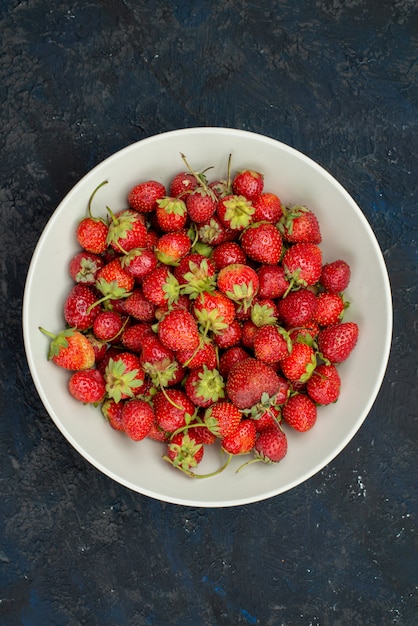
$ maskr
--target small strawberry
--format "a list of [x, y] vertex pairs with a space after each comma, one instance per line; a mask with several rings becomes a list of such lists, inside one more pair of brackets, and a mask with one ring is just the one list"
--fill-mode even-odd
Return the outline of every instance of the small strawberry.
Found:
[[53, 361], [56, 365], [69, 370], [83, 370], [92, 368], [95, 362], [95, 353], [92, 345], [85, 335], [73, 328], [67, 329], [62, 331], [56, 335], [40, 327], [38, 328], [51, 339], [49, 351], [48, 355], [48, 359]]
[[277, 393], [281, 385], [281, 380], [270, 366], [254, 358], [250, 357], [242, 361], [237, 362], [231, 369], [228, 375], [226, 385], [226, 390], [227, 396], [238, 409], [247, 409], [260, 402], [262, 396], [265, 394], [270, 397]]
[[343, 318], [346, 305], [339, 293], [322, 292], [317, 297], [317, 310], [314, 319], [319, 326], [328, 326], [340, 322]]
[[86, 217], [81, 220], [76, 230], [76, 237], [79, 244], [86, 251], [100, 255], [106, 250], [107, 245], [108, 225], [104, 220], [100, 218]]
[[183, 349], [190, 350], [194, 350], [199, 346], [200, 338], [197, 324], [195, 319], [191, 313], [184, 309], [172, 309], [158, 324], [158, 336], [163, 345], [174, 351]]
[[317, 408], [315, 403], [307, 394], [298, 393], [290, 396], [282, 410], [282, 416], [284, 421], [295, 430], [301, 432], [305, 432], [311, 429], [316, 422], [317, 416]]
[[266, 325], [259, 328], [258, 329], [254, 336], [254, 353], [256, 358], [266, 363], [274, 363], [280, 361], [287, 356], [288, 356], [292, 348], [291, 342], [288, 334], [282, 327], [274, 325]]
[[118, 339], [121, 332], [122, 331], [127, 320], [122, 317], [118, 312], [110, 310], [101, 310], [94, 319], [92, 328], [94, 336], [100, 341], [105, 342], [113, 342]]
[[241, 245], [246, 255], [251, 259], [259, 263], [273, 265], [278, 263], [281, 257], [282, 249], [282, 238], [278, 229], [275, 225], [269, 222], [256, 222], [247, 227], [244, 231], [241, 237]]
[[69, 272], [74, 282], [81, 283], [87, 285], [94, 285], [97, 273], [104, 264], [102, 257], [96, 254], [86, 251], [80, 251], [71, 260], [69, 264]]
[[264, 179], [263, 174], [252, 170], [242, 170], [236, 174], [232, 181], [232, 188], [235, 195], [243, 196], [249, 200], [253, 200], [259, 196], [262, 193], [264, 184]]
[[320, 282], [324, 289], [330, 292], [339, 293], [343, 292], [347, 287], [350, 281], [351, 271], [348, 263], [343, 260], [339, 259], [338, 260], [328, 263], [323, 266], [320, 278]]
[[68, 294], [64, 303], [64, 318], [68, 326], [82, 330], [86, 330], [92, 327], [95, 318], [100, 311], [100, 307], [95, 306], [97, 299], [95, 294], [91, 287], [78, 283], [73, 286]]
[[258, 295], [262, 298], [266, 298], [275, 299], [283, 296], [289, 288], [289, 283], [285, 276], [284, 268], [280, 265], [270, 265], [264, 264], [258, 269], [259, 287]]
[[301, 205], [297, 205], [285, 210], [284, 214], [279, 223], [278, 226], [286, 242], [295, 243], [301, 242], [317, 244], [321, 243], [322, 239], [318, 220], [315, 214], [305, 206]]
[[230, 264], [236, 263], [245, 264], [247, 259], [246, 255], [241, 246], [235, 241], [224, 242], [217, 245], [213, 250], [211, 258], [218, 271]]
[[169, 389], [157, 392], [153, 399], [156, 422], [161, 429], [171, 433], [187, 425], [191, 420], [195, 412], [195, 405], [182, 390], [169, 388]]
[[204, 423], [210, 431], [218, 437], [222, 439], [232, 433], [237, 429], [242, 417], [242, 414], [236, 406], [230, 402], [223, 400], [215, 403], [206, 409], [204, 416]]
[[204, 453], [204, 445], [188, 432], [186, 433], [178, 433], [173, 436], [168, 443], [167, 448], [167, 453], [163, 458], [169, 462], [175, 467], [186, 473], [190, 473], [191, 468], [195, 468], [202, 460]]
[[231, 348], [226, 349], [220, 357], [219, 362], [219, 370], [222, 376], [225, 378], [227, 377], [232, 367], [236, 363], [245, 359], [249, 357], [249, 353], [240, 346], [234, 346]]
[[195, 190], [186, 197], [185, 203], [187, 208], [187, 212], [190, 218], [194, 223], [198, 224], [207, 222], [215, 213], [217, 206], [217, 202], [215, 194], [207, 187], [203, 186], [198, 186]]
[[278, 196], [269, 192], [260, 194], [256, 199], [253, 200], [253, 204], [255, 211], [253, 217], [253, 222], [265, 221], [277, 224], [282, 216], [283, 212], [282, 204]]
[[149, 213], [155, 210], [157, 205], [157, 201], [165, 196], [166, 196], [166, 190], [163, 184], [157, 181], [150, 180], [141, 183], [132, 188], [128, 194], [128, 203], [131, 208], [141, 213]]
[[142, 280], [147, 274], [157, 267], [157, 258], [154, 253], [154, 251], [145, 247], [146, 248], [135, 248], [121, 258], [121, 264], [123, 269], [138, 282]]
[[288, 328], [293, 328], [305, 326], [310, 323], [315, 319], [317, 308], [317, 298], [314, 293], [307, 289], [302, 288], [297, 291], [292, 291], [285, 297], [278, 301], [276, 309], [278, 316]]
[[182, 229], [186, 226], [187, 218], [187, 210], [185, 202], [181, 199], [173, 197], [167, 196], [157, 201], [156, 218], [159, 228], [164, 232], [174, 232]]
[[209, 369], [204, 365], [201, 367], [192, 369], [186, 379], [184, 389], [187, 395], [196, 406], [206, 408], [215, 402], [224, 397], [224, 380], [217, 369]]
[[141, 365], [138, 355], [128, 352], [118, 351], [109, 361], [105, 369], [104, 377], [106, 382], [106, 391], [108, 396], [118, 402], [121, 400], [132, 397], [141, 393], [146, 389], [145, 372]]
[[304, 383], [308, 380], [315, 368], [317, 363], [314, 349], [306, 343], [297, 341], [293, 344], [291, 353], [282, 360], [280, 362], [281, 369], [286, 378], [293, 382], [300, 382]]
[[178, 298], [180, 291], [179, 283], [167, 265], [160, 265], [145, 276], [142, 283], [142, 287], [145, 298], [155, 305], [159, 306], [172, 303]]
[[256, 461], [257, 459], [266, 463], [278, 463], [286, 456], [288, 448], [287, 438], [284, 432], [278, 426], [274, 426], [265, 430], [258, 435], [254, 448]]
[[337, 368], [332, 364], [319, 364], [308, 381], [306, 386], [306, 390], [310, 398], [319, 405], [326, 405], [335, 402], [339, 397], [341, 385], [341, 380]]
[[241, 420], [236, 430], [222, 439], [221, 446], [224, 451], [235, 456], [247, 454], [253, 449], [256, 441], [256, 434], [257, 434], [255, 422], [251, 419], [246, 418]]
[[210, 219], [203, 223], [199, 224], [197, 231], [200, 242], [213, 246], [215, 246], [223, 242], [234, 240], [238, 235], [240, 231], [236, 230], [235, 231], [224, 225], [215, 213]]
[[85, 369], [87, 370], [77, 371], [72, 374], [68, 382], [68, 388], [71, 395], [77, 400], [85, 404], [91, 404], [98, 405], [104, 400], [106, 393], [106, 389], [104, 377], [98, 369]]
[[322, 254], [318, 245], [311, 243], [296, 243], [287, 250], [284, 255], [282, 261], [286, 276], [291, 283], [300, 286], [307, 286], [314, 285], [318, 282], [321, 275], [322, 267]]
[[152, 407], [144, 400], [135, 398], [129, 400], [124, 403], [122, 411], [122, 424], [125, 432], [129, 438], [135, 441], [140, 441], [147, 437], [154, 421], [154, 413]]
[[358, 325], [354, 322], [344, 322], [342, 323], [333, 325], [322, 329], [318, 335], [317, 341], [319, 351], [323, 357], [332, 363], [340, 363], [346, 360], [351, 353], [357, 343], [359, 331]]
[[128, 209], [120, 211], [115, 216], [108, 207], [111, 218], [107, 238], [107, 244], [113, 248], [117, 252], [127, 253], [135, 248], [141, 248], [146, 246], [147, 240], [147, 230], [140, 214], [133, 210]]
[[235, 302], [242, 304], [245, 310], [249, 308], [258, 291], [259, 283], [258, 276], [254, 269], [245, 264], [240, 264], [231, 264], [221, 269], [218, 274], [217, 285], [219, 291]]
[[182, 257], [186, 256], [190, 251], [191, 245], [191, 241], [185, 230], [181, 230], [179, 231], [165, 233], [159, 238], [154, 250], [156, 255], [160, 262], [164, 263], [166, 265], [176, 265]]
[[108, 421], [111, 428], [117, 431], [123, 431], [124, 429], [122, 422], [122, 414], [124, 403], [124, 401], [117, 403], [112, 399], [109, 398], [103, 403], [101, 409], [104, 416]]
[[252, 221], [252, 217], [255, 211], [251, 202], [243, 196], [231, 194], [220, 199], [218, 202], [216, 213], [221, 223], [225, 228], [238, 231], [245, 229]]
[[141, 353], [143, 344], [144, 337], [149, 334], [155, 335], [152, 330], [151, 324], [147, 323], [143, 323], [139, 322], [127, 326], [123, 331], [121, 335], [120, 340], [121, 344], [129, 351], [139, 354]]
[[234, 319], [226, 328], [214, 334], [213, 339], [214, 343], [221, 349], [226, 349], [236, 345], [239, 343], [242, 337], [242, 327], [240, 323], [237, 319]]
[[137, 287], [132, 292], [124, 301], [124, 311], [136, 320], [143, 322], [153, 322], [155, 317], [156, 305], [151, 302], [145, 295], [141, 287]]
[[193, 191], [197, 187], [199, 183], [195, 176], [189, 172], [179, 172], [171, 181], [169, 191], [171, 197], [176, 197], [183, 196], [187, 193]]
[[242, 324], [242, 334], [241, 343], [244, 348], [248, 348], [252, 350], [254, 349], [254, 338], [259, 328], [251, 319], [247, 319]]

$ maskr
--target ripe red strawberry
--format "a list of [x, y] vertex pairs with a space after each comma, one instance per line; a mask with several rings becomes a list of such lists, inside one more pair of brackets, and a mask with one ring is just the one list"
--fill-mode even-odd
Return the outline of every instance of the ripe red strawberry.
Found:
[[278, 196], [269, 192], [260, 194], [256, 199], [253, 200], [253, 204], [255, 211], [253, 217], [253, 222], [265, 221], [277, 224], [282, 216], [283, 212], [282, 204]]
[[123, 269], [137, 281], [140, 281], [157, 266], [157, 259], [152, 249], [144, 248], [135, 248], [121, 258], [121, 264]]
[[48, 359], [53, 361], [56, 365], [69, 370], [83, 370], [92, 368], [95, 362], [95, 353], [92, 345], [88, 339], [80, 332], [75, 329], [66, 329], [55, 335], [39, 326], [40, 330], [51, 339], [48, 356]]
[[142, 287], [145, 298], [155, 305], [159, 306], [172, 303], [178, 298], [180, 291], [179, 283], [167, 265], [160, 265], [145, 276], [142, 283]]
[[154, 420], [154, 413], [152, 407], [144, 400], [135, 398], [129, 400], [124, 403], [122, 411], [122, 424], [125, 432], [129, 438], [135, 441], [142, 441], [149, 433]]
[[198, 186], [195, 190], [186, 197], [185, 201], [187, 209], [187, 212], [190, 218], [194, 223], [198, 224], [207, 222], [215, 213], [217, 206], [217, 202], [215, 194], [207, 187], [203, 186]]
[[247, 358], [250, 356], [249, 353], [240, 346], [234, 346], [225, 350], [220, 357], [219, 362], [219, 370], [222, 376], [225, 378], [227, 377], [231, 369], [234, 364]]
[[213, 341], [218, 347], [222, 349], [226, 349], [238, 344], [242, 337], [242, 329], [241, 325], [237, 319], [234, 319], [225, 329], [221, 330], [213, 336]]
[[182, 257], [186, 256], [189, 252], [191, 247], [191, 241], [187, 234], [184, 230], [166, 233], [160, 237], [155, 247], [155, 254], [160, 261], [166, 265], [176, 265]]
[[156, 305], [151, 302], [145, 295], [141, 287], [136, 287], [128, 297], [124, 301], [124, 311], [129, 315], [139, 321], [144, 322], [153, 322], [155, 317]]
[[280, 379], [274, 370], [268, 365], [254, 358], [250, 357], [242, 361], [237, 362], [231, 369], [228, 375], [226, 386], [226, 391], [227, 395], [233, 404], [240, 409], [246, 409], [250, 408], [259, 402], [264, 394], [270, 397], [277, 393], [281, 385]]
[[159, 228], [164, 232], [172, 232], [181, 230], [185, 227], [187, 220], [187, 211], [185, 202], [181, 199], [169, 196], [167, 196], [157, 201], [156, 218]]
[[278, 426], [274, 426], [265, 430], [258, 435], [254, 448], [255, 458], [266, 463], [278, 463], [287, 455], [288, 445], [286, 434]]
[[245, 264], [247, 259], [245, 253], [240, 245], [234, 241], [229, 242], [224, 242], [217, 245], [213, 250], [211, 258], [218, 271], [228, 265], [236, 263]]
[[156, 422], [160, 428], [167, 432], [173, 432], [187, 425], [190, 421], [195, 412], [195, 405], [182, 390], [171, 388], [164, 391], [158, 391], [153, 400]]
[[140, 356], [140, 361], [143, 368], [150, 378], [154, 386], [158, 388], [162, 388], [168, 386], [172, 386], [180, 382], [184, 377], [185, 373], [182, 367], [175, 358], [174, 352], [162, 344], [154, 332], [144, 334], [142, 340], [142, 348]]
[[312, 347], [308, 344], [296, 341], [293, 345], [291, 353], [280, 362], [281, 369], [286, 378], [293, 382], [300, 382], [304, 383], [308, 380], [317, 365], [315, 353]]
[[140, 213], [149, 213], [155, 210], [157, 205], [157, 201], [165, 196], [166, 196], [166, 190], [163, 184], [157, 181], [150, 180], [140, 183], [131, 189], [128, 194], [128, 202], [129, 206]]
[[270, 265], [264, 264], [258, 269], [259, 287], [258, 295], [262, 298], [276, 299], [281, 297], [285, 294], [289, 287], [289, 283], [285, 276], [284, 268], [280, 265]]
[[126, 296], [133, 288], [135, 283], [134, 278], [123, 269], [120, 258], [116, 257], [102, 268], [98, 271], [96, 279], [96, 287], [106, 299], [118, 299]]
[[71, 260], [69, 266], [69, 272], [74, 282], [81, 283], [87, 285], [94, 285], [98, 271], [104, 264], [102, 257], [97, 254], [85, 251], [80, 251]]
[[319, 351], [323, 357], [333, 363], [340, 363], [348, 358], [357, 343], [359, 331], [358, 326], [355, 322], [344, 322], [336, 325], [329, 326], [320, 331], [317, 340]]
[[95, 337], [92, 331], [83, 333], [92, 345], [94, 350], [95, 358], [96, 363], [98, 363], [105, 357], [108, 347], [107, 343], [99, 340]]
[[181, 287], [181, 293], [186, 294], [189, 298], [193, 299], [197, 297], [199, 293], [213, 290], [215, 283], [216, 268], [212, 260], [198, 253], [190, 253], [182, 258], [174, 270], [174, 275], [177, 279]]
[[284, 214], [279, 224], [279, 228], [286, 242], [295, 243], [301, 242], [319, 244], [322, 240], [318, 219], [312, 211], [303, 205], [297, 205], [285, 210]]
[[77, 371], [72, 374], [68, 382], [68, 388], [71, 395], [79, 401], [85, 404], [92, 404], [99, 405], [104, 399], [106, 394], [106, 390], [104, 378], [101, 372], [96, 369], [86, 369], [88, 370]]
[[274, 325], [266, 325], [259, 328], [258, 329], [254, 336], [254, 353], [256, 358], [267, 363], [274, 363], [280, 361], [288, 355], [292, 347], [288, 333], [281, 327]]
[[315, 319], [317, 308], [317, 297], [308, 289], [302, 288], [297, 291], [292, 291], [285, 297], [278, 301], [276, 309], [279, 319], [282, 319], [287, 328], [293, 328], [305, 326]]
[[151, 428], [147, 436], [147, 438], [163, 443], [168, 441], [170, 437], [170, 434], [165, 432], [160, 428], [156, 422], [155, 418], [154, 416], [154, 420], [151, 426]]
[[242, 170], [235, 175], [232, 182], [232, 187], [234, 194], [245, 197], [250, 200], [254, 200], [256, 198], [262, 193], [264, 185], [264, 178], [261, 173], [251, 170]]
[[215, 403], [206, 409], [204, 416], [204, 423], [210, 431], [218, 437], [222, 439], [232, 433], [237, 429], [242, 417], [242, 415], [238, 408], [230, 402], [223, 400]]
[[304, 343], [308, 343], [309, 345], [313, 345], [313, 342], [316, 338], [320, 330], [319, 326], [315, 322], [311, 322], [301, 327], [296, 327], [289, 331], [289, 336], [292, 342], [296, 342], [302, 338]]
[[216, 442], [218, 438], [212, 433], [210, 431], [206, 426], [199, 422], [196, 426], [190, 426], [187, 430], [187, 432], [191, 438], [195, 439], [196, 442], [201, 443], [205, 445], [211, 445]]
[[217, 355], [215, 347], [212, 341], [206, 338], [202, 341], [198, 350], [187, 350], [181, 349], [176, 352], [176, 357], [179, 363], [183, 365], [186, 364], [188, 369], [198, 368], [204, 365], [210, 369], [216, 368], [217, 362]]
[[295, 284], [299, 286], [307, 286], [314, 285], [318, 282], [321, 275], [322, 267], [322, 253], [320, 249], [316, 244], [310, 243], [296, 243], [289, 248], [285, 253], [282, 260], [285, 271], [286, 277]]
[[277, 319], [277, 315], [276, 306], [275, 302], [271, 299], [261, 299], [257, 297], [254, 300], [250, 310], [250, 319], [256, 326], [260, 327], [266, 325], [270, 325], [276, 323]]
[[244, 196], [232, 194], [219, 199], [218, 203], [216, 213], [221, 223], [225, 228], [238, 231], [245, 229], [252, 221], [252, 217], [255, 211], [251, 201], [245, 198]]
[[115, 215], [108, 209], [111, 215], [111, 219], [107, 237], [107, 244], [111, 246], [116, 252], [126, 253], [133, 249], [145, 247], [147, 242], [147, 230], [141, 215], [135, 211], [128, 209], [120, 211]]
[[86, 251], [100, 255], [106, 250], [107, 246], [108, 224], [102, 219], [89, 216], [90, 217], [83, 218], [79, 223], [76, 230], [76, 237], [79, 244]]
[[280, 406], [271, 405], [264, 410], [260, 412], [253, 418], [257, 433], [260, 433], [266, 430], [271, 428], [278, 427], [281, 420], [281, 415]]
[[341, 385], [341, 380], [337, 368], [332, 364], [319, 364], [306, 384], [306, 391], [311, 399], [318, 404], [325, 405], [335, 402], [339, 397]]
[[78, 283], [73, 286], [68, 294], [64, 303], [64, 316], [65, 320], [70, 327], [80, 330], [85, 330], [90, 329], [95, 319], [101, 308], [94, 306], [97, 300], [96, 296], [91, 287]]
[[339, 259], [338, 260], [328, 263], [323, 266], [320, 278], [320, 282], [324, 289], [330, 292], [341, 293], [346, 289], [349, 283], [351, 275], [351, 271], [348, 263], [343, 260]]
[[119, 339], [119, 336], [127, 320], [122, 317], [118, 312], [111, 310], [101, 310], [95, 318], [93, 322], [92, 330], [96, 338], [104, 342], [113, 342]]
[[206, 331], [219, 332], [226, 328], [233, 320], [235, 316], [235, 308], [233, 303], [228, 297], [216, 290], [211, 292], [203, 292], [197, 297], [194, 303], [193, 312], [198, 322]]
[[297, 393], [297, 394], [290, 396], [282, 410], [282, 416], [285, 422], [295, 430], [301, 432], [305, 432], [313, 427], [317, 418], [317, 408], [315, 403], [307, 394]]
[[248, 309], [258, 291], [259, 283], [258, 276], [254, 269], [245, 264], [240, 264], [231, 264], [221, 269], [218, 274], [217, 283], [218, 290], [232, 300], [243, 305], [244, 309]]
[[170, 196], [175, 197], [184, 196], [188, 193], [194, 190], [198, 185], [198, 181], [194, 175], [189, 172], [180, 172], [171, 180], [170, 187]]
[[184, 389], [187, 395], [196, 406], [206, 408], [215, 402], [224, 397], [224, 381], [217, 368], [209, 369], [204, 364], [204, 366], [190, 370], [185, 382]]
[[178, 433], [171, 438], [167, 446], [167, 453], [163, 458], [171, 463], [175, 467], [187, 473], [201, 462], [204, 455], [204, 445], [188, 432], [186, 433]]
[[106, 399], [101, 408], [103, 416], [108, 420], [109, 424], [114, 430], [118, 431], [122, 431], [124, 430], [122, 422], [122, 414], [124, 403], [124, 401], [117, 403], [112, 399]]
[[340, 322], [343, 317], [345, 309], [345, 304], [343, 298], [337, 293], [322, 292], [317, 297], [317, 310], [314, 319], [319, 326], [328, 326]]
[[253, 448], [255, 444], [257, 431], [256, 430], [255, 422], [251, 419], [241, 419], [236, 430], [222, 439], [221, 446], [224, 451], [235, 456], [239, 455], [248, 454]]
[[278, 228], [273, 224], [269, 222], [258, 222], [252, 224], [245, 229], [241, 237], [241, 246], [248, 257], [259, 263], [274, 265], [278, 263], [281, 257], [282, 249], [282, 239]]
[[163, 345], [174, 351], [183, 349], [190, 350], [195, 350], [199, 345], [200, 337], [196, 321], [192, 314], [184, 309], [173, 309], [158, 323], [158, 336]]
[[232, 230], [224, 225], [216, 214], [215, 214], [206, 222], [199, 224], [198, 233], [199, 241], [208, 245], [215, 246], [223, 242], [234, 240], [238, 236], [239, 232], [238, 230]]
[[146, 390], [147, 386], [145, 378], [145, 372], [141, 365], [139, 357], [133, 353], [120, 351], [110, 359], [105, 369], [104, 376], [106, 383], [106, 390], [108, 396], [118, 402], [124, 399], [136, 396]]
[[253, 350], [254, 346], [254, 339], [255, 335], [259, 328], [250, 318], [242, 323], [242, 335], [241, 344], [246, 348]]
[[144, 337], [148, 334], [154, 335], [153, 330], [152, 332], [151, 324], [147, 323], [140, 323], [142, 322], [129, 325], [124, 329], [121, 335], [120, 340], [121, 344], [129, 351], [139, 354], [141, 353]]

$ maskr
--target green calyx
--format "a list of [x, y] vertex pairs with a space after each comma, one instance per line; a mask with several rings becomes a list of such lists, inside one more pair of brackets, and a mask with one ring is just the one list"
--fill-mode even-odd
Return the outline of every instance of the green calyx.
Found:
[[210, 276], [209, 273], [208, 263], [206, 259], [203, 259], [199, 265], [192, 261], [189, 262], [190, 271], [184, 274], [184, 278], [187, 282], [180, 287], [181, 293], [188, 295], [191, 299], [195, 299], [200, 293], [214, 290], [216, 284], [216, 280], [214, 276]]
[[199, 380], [195, 381], [194, 386], [197, 395], [202, 397], [206, 400], [210, 400], [214, 402], [225, 396], [224, 391], [225, 384], [223, 378], [217, 369], [208, 369], [206, 365], [203, 365], [203, 371], [198, 374]]
[[163, 457], [163, 458], [172, 462], [173, 466], [183, 470], [188, 470], [193, 467], [196, 467], [198, 463], [196, 459], [196, 456], [202, 448], [203, 443], [198, 443], [186, 433], [182, 437], [181, 443], [170, 442], [168, 445], [169, 449], [173, 454], [175, 458]]
[[164, 209], [167, 214], [171, 214], [183, 216], [185, 214], [187, 209], [184, 201], [178, 198], [174, 198], [167, 196], [158, 200], [157, 199], [157, 204], [160, 208]]
[[253, 299], [256, 294], [252, 281], [251, 280], [246, 284], [234, 284], [231, 291], [227, 291], [225, 295], [235, 302], [242, 304], [244, 311], [245, 311], [251, 306]]
[[178, 298], [180, 294], [180, 285], [176, 277], [170, 272], [167, 277], [165, 283], [161, 286], [164, 293], [164, 296], [167, 301], [168, 305], [172, 305]]
[[302, 205], [294, 205], [293, 207], [287, 208], [283, 208], [283, 215], [277, 224], [277, 226], [282, 234], [288, 233], [287, 234], [291, 235], [293, 230], [293, 223], [294, 219], [301, 217], [305, 213], [310, 212], [306, 206]]
[[277, 316], [276, 316], [272, 307], [267, 304], [261, 304], [256, 302], [251, 308], [251, 319], [254, 324], [259, 327], [266, 325], [273, 325], [277, 320]]
[[118, 403], [124, 396], [132, 397], [135, 395], [134, 390], [142, 386], [145, 380], [137, 378], [139, 370], [135, 368], [131, 370], [127, 370], [125, 363], [121, 360], [116, 361], [110, 359], [105, 371], [106, 391], [108, 396]]
[[236, 230], [236, 229], [241, 230], [245, 228], [250, 224], [252, 216], [255, 213], [255, 209], [250, 201], [243, 196], [232, 196], [231, 198], [223, 201], [223, 204], [226, 209], [224, 217], [224, 220], [229, 223], [230, 228]]
[[199, 325], [203, 328], [204, 336], [206, 336], [207, 332], [213, 332], [216, 334], [221, 332], [229, 326], [224, 322], [224, 317], [220, 313], [218, 308], [210, 310], [203, 308], [201, 311], [195, 308], [194, 313]]
[[52, 333], [48, 331], [41, 327], [38, 327], [40, 331], [51, 339], [50, 347], [49, 348], [48, 359], [50, 360], [54, 357], [58, 356], [62, 350], [68, 348], [68, 338], [73, 336], [77, 331], [73, 328], [66, 329], [57, 334]]
[[119, 244], [120, 240], [125, 238], [133, 228], [138, 219], [132, 212], [128, 211], [123, 212], [116, 217], [108, 206], [106, 208], [110, 215], [111, 219], [106, 241], [108, 245], [114, 244], [118, 246], [122, 252], [125, 252]]

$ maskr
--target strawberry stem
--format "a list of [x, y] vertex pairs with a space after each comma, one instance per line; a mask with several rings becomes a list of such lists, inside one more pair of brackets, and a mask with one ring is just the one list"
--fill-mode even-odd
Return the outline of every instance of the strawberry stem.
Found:
[[93, 218], [91, 210], [92, 202], [95, 195], [99, 189], [103, 186], [109, 182], [106, 180], [105, 180], [96, 187], [93, 191], [89, 199], [88, 204], [88, 214], [90, 218]]

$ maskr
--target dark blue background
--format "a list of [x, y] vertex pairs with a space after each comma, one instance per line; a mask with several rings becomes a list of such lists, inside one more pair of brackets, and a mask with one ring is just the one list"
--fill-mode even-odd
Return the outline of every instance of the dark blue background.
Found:
[[[351, 626], [414, 625], [418, 622], [417, 579], [417, 377], [417, 257], [416, 228], [418, 21], [416, 0], [172, 0], [73, 0], [0, 1], [1, 61], [1, 254], [0, 485], [0, 623], [7, 626], [90, 625], [170, 625]], [[60, 200], [89, 169], [117, 150], [150, 135], [172, 129], [201, 125], [229, 126], [267, 134], [302, 151], [328, 169], [356, 199], [374, 229], [386, 261], [393, 290], [394, 336], [387, 374], [375, 405], [355, 438], [332, 463], [303, 485], [268, 501], [244, 507], [206, 510], [164, 504], [133, 493], [99, 473], [73, 450], [50, 420], [36, 393], [26, 363], [21, 334], [21, 306], [26, 272], [38, 237]]]

